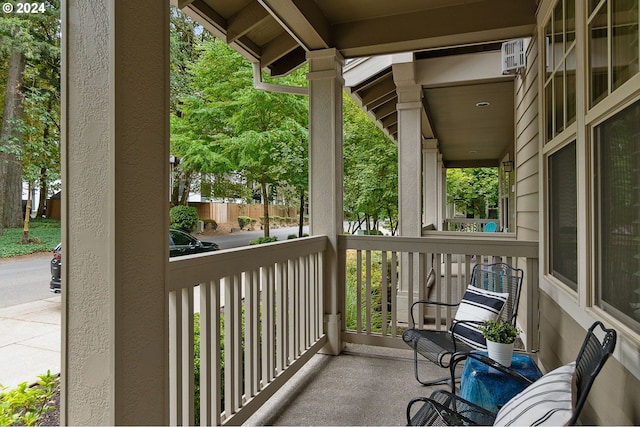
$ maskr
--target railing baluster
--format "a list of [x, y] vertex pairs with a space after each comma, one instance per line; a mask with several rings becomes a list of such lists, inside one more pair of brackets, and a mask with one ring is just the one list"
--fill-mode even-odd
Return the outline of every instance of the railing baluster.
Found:
[[[435, 301], [443, 301], [442, 297], [442, 275], [441, 258], [441, 254], [435, 252], [434, 256], [435, 272], [436, 283], [433, 285], [436, 286], [435, 291]], [[435, 330], [442, 330], [442, 313], [439, 308], [435, 308]]]
[[357, 250], [356, 255], [356, 318], [356, 329], [358, 333], [361, 333], [363, 329], [362, 326], [362, 252]]
[[220, 305], [219, 284], [217, 280], [200, 286], [200, 419], [201, 425], [220, 425], [221, 400], [220, 357]]
[[366, 318], [366, 333], [367, 335], [371, 334], [372, 322], [372, 302], [371, 298], [372, 294], [371, 279], [371, 251], [365, 251], [365, 286], [366, 310], [365, 314]]
[[397, 279], [398, 275], [397, 264], [397, 253], [393, 250], [391, 257], [391, 277], [392, 299], [391, 303], [392, 315], [391, 328], [392, 326], [392, 336], [395, 337], [397, 336], [397, 311], [398, 307], [397, 296]]
[[382, 279], [381, 288], [381, 305], [382, 317], [381, 332], [383, 336], [388, 336], [388, 327], [389, 321], [388, 317], [389, 291], [387, 273], [388, 275], [387, 255], [387, 251], [382, 250], [381, 255], [381, 281]]

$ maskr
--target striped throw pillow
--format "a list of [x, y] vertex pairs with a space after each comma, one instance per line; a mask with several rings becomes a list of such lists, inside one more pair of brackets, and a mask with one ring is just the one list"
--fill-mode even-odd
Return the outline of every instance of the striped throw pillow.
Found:
[[473, 348], [478, 349], [486, 349], [486, 341], [479, 330], [479, 324], [467, 323], [456, 323], [460, 321], [469, 321], [482, 322], [490, 320], [496, 320], [500, 314], [505, 303], [509, 295], [508, 293], [499, 293], [486, 290], [473, 286], [469, 286], [466, 291], [460, 303], [451, 327], [451, 330], [455, 338], [464, 342]]
[[498, 413], [494, 425], [498, 426], [523, 425], [531, 426], [544, 425], [566, 425], [572, 415], [573, 406], [572, 401], [572, 380], [575, 370], [575, 362], [571, 362], [546, 374], [506, 403]]

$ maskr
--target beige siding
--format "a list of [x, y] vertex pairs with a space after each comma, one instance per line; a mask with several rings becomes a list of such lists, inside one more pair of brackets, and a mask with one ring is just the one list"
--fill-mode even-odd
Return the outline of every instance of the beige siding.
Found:
[[538, 117], [538, 86], [537, 82], [538, 68], [537, 42], [534, 36], [528, 49], [527, 62], [528, 66], [525, 74], [516, 80], [516, 152], [515, 156], [516, 162], [516, 207], [517, 211], [516, 222], [518, 238], [538, 240], [539, 220], [539, 212], [538, 199], [539, 149], [538, 136], [539, 132]]
[[[583, 409], [579, 422], [584, 425], [640, 425], [640, 408], [637, 403], [640, 395], [640, 382], [614, 358], [610, 357], [591, 389], [587, 403]], [[548, 371], [575, 360], [581, 344], [585, 335], [585, 330], [581, 327], [545, 293], [541, 291], [540, 300], [540, 348], [539, 357], [544, 370]]]

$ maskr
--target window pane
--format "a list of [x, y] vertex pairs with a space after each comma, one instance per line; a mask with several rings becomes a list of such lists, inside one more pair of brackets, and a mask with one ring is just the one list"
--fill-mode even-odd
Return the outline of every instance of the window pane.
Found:
[[613, 68], [612, 73], [612, 89], [615, 90], [621, 85], [638, 72], [638, 0], [617, 0], [612, 3], [612, 14], [613, 22], [611, 47]]
[[577, 290], [577, 200], [576, 146], [574, 141], [549, 157], [549, 211], [550, 225], [549, 229], [550, 235], [550, 273], [573, 289]]
[[589, 24], [589, 64], [590, 88], [590, 106], [594, 106], [607, 95], [608, 89], [608, 85], [607, 32], [607, 17], [606, 8], [602, 7]]
[[566, 45], [565, 49], [568, 50], [571, 44], [575, 39], [575, 0], [566, 0], [565, 9], [565, 21], [566, 41]]
[[553, 23], [554, 40], [553, 49], [553, 60], [554, 68], [559, 64], [562, 59], [564, 53], [563, 40], [563, 4], [562, 0], [556, 4], [554, 9], [553, 18], [554, 22]]
[[575, 48], [571, 50], [566, 59], [566, 124], [568, 125], [574, 122], [576, 118], [576, 71]]
[[640, 331], [640, 101], [615, 116], [596, 128], [596, 155], [595, 172], [596, 176], [598, 216], [596, 220], [597, 230], [598, 269], [597, 276], [599, 306], [615, 315], [637, 331]]
[[555, 136], [564, 129], [564, 71], [561, 69], [556, 72], [554, 79], [554, 95], [555, 131]]
[[554, 67], [553, 58], [553, 45], [552, 28], [552, 24], [549, 19], [545, 27], [545, 39], [546, 43], [545, 48], [545, 57], [546, 65], [547, 79], [549, 78], [552, 72]]
[[589, 15], [591, 15], [600, 2], [602, 0], [589, 0]]
[[545, 110], [546, 116], [546, 142], [552, 140], [554, 136], [553, 129], [553, 85], [551, 80], [547, 85], [545, 89]]

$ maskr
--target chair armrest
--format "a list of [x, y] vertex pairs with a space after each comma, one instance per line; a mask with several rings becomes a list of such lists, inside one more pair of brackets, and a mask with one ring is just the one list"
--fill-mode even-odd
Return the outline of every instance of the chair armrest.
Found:
[[[413, 426], [436, 425], [462, 426], [463, 425], [477, 425], [474, 421], [469, 419], [449, 408], [429, 398], [423, 397], [419, 397], [411, 400], [408, 405], [406, 411], [407, 421], [407, 425]], [[423, 404], [416, 412], [414, 416], [411, 415], [413, 405], [420, 402]]]
[[446, 307], [456, 307], [460, 304], [458, 303], [446, 303], [437, 301], [425, 300], [420, 300], [413, 303], [412, 303], [410, 312], [412, 323], [411, 321], [411, 325], [415, 326], [414, 307], [419, 304], [443, 306]]
[[[421, 397], [412, 399], [407, 406], [407, 425], [413, 425], [491, 425], [495, 419], [495, 414], [477, 405], [444, 390], [437, 390], [432, 393], [431, 398]], [[419, 402], [423, 402], [422, 406], [411, 416], [412, 406]]]

